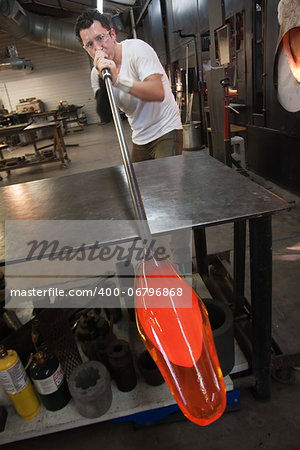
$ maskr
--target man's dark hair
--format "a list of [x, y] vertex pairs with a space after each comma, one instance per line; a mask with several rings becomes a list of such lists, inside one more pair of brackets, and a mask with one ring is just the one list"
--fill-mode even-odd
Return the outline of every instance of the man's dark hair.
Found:
[[110, 22], [107, 16], [103, 14], [102, 14], [97, 10], [89, 10], [84, 12], [77, 18], [77, 19], [75, 27], [75, 32], [76, 36], [80, 43], [82, 43], [82, 40], [80, 35], [80, 31], [88, 28], [92, 25], [94, 21], [99, 21], [103, 28], [110, 30], [111, 28]]

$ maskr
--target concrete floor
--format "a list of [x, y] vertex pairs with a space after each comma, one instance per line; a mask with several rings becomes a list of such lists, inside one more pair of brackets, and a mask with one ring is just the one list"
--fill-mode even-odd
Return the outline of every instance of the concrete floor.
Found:
[[[300, 448], [300, 371], [296, 367], [292, 373], [292, 379], [285, 383], [272, 380], [272, 399], [266, 403], [256, 402], [247, 388], [241, 391], [241, 411], [227, 413], [215, 423], [207, 427], [198, 427], [185, 419], [175, 423], [159, 424], [137, 428], [130, 423], [117, 424], [107, 423], [93, 425], [10, 444], [3, 445], [3, 449], [81, 449], [85, 447], [129, 450], [140, 448], [146, 450], [156, 448], [165, 450], [172, 449], [188, 450], [192, 449], [217, 450], [234, 448], [246, 450], [251, 449], [290, 450]], [[261, 178], [251, 174], [254, 180], [291, 203], [292, 210], [273, 215], [273, 335], [285, 353], [298, 352], [300, 343], [299, 320], [299, 308], [300, 214], [300, 203], [298, 197]], [[79, 144], [78, 147], [68, 147], [69, 156], [72, 161], [68, 169], [61, 168], [59, 163], [12, 171], [8, 179], [4, 173], [0, 187], [40, 179], [67, 175], [121, 164], [121, 158], [117, 139], [113, 124], [106, 125], [92, 125], [79, 132], [72, 131], [64, 138], [67, 144]], [[225, 225], [221, 227], [213, 227], [207, 231], [210, 244], [209, 250], [232, 250], [232, 232], [229, 226]], [[11, 157], [33, 152], [31, 146], [13, 148]], [[123, 122], [130, 149], [130, 132], [127, 122]]]

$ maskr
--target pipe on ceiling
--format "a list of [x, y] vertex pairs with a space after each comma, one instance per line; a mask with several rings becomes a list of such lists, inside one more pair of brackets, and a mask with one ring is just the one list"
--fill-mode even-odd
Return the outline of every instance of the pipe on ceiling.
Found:
[[24, 10], [16, 0], [0, 0], [0, 30], [5, 32], [17, 39], [24, 39], [42, 45], [72, 52], [83, 52], [82, 47], [76, 38], [74, 31], [74, 26], [72, 23], [64, 22], [48, 16], [41, 16]]

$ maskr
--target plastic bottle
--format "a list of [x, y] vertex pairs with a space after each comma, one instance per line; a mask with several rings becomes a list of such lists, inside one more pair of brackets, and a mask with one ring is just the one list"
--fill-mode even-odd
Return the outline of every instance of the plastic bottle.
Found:
[[62, 409], [69, 401], [71, 397], [65, 377], [58, 360], [55, 355], [47, 355], [43, 352], [39, 351], [34, 356], [35, 360], [30, 367], [30, 376], [36, 389], [39, 394], [44, 405], [49, 411], [54, 411]]
[[136, 272], [136, 321], [140, 335], [147, 349], [160, 370], [173, 395], [181, 410], [188, 419], [199, 425], [207, 425], [219, 418], [224, 411], [226, 404], [226, 395], [224, 382], [214, 344], [213, 337], [206, 309], [201, 299], [186, 281], [178, 275], [171, 263], [167, 260], [157, 262], [153, 259], [141, 261]]
[[0, 344], [0, 380], [5, 390], [8, 394], [17, 412], [23, 419], [27, 420], [31, 419], [37, 415], [40, 409], [40, 404], [27, 374], [17, 354], [14, 350], [5, 350], [4, 346]]

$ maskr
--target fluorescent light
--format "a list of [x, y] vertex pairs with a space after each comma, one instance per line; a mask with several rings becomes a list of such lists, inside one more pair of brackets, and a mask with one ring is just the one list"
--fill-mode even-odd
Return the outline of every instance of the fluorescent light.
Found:
[[101, 13], [103, 13], [103, 0], [97, 0], [97, 10]]
[[135, 4], [136, 0], [110, 0], [110, 2], [117, 3], [122, 5], [133, 6]]

